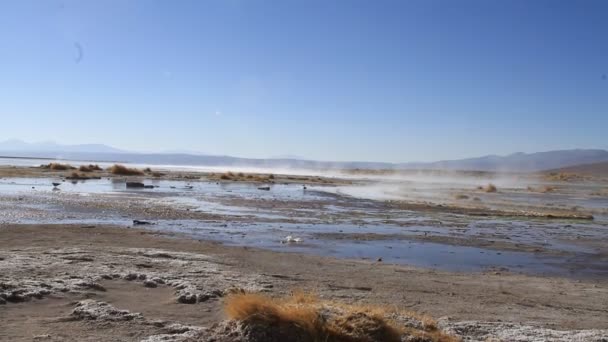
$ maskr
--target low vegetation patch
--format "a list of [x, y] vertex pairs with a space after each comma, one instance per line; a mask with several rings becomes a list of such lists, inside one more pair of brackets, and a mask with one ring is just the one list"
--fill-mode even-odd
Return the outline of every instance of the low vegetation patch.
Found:
[[82, 172], [87, 172], [100, 171], [103, 169], [96, 164], [90, 164], [88, 165], [82, 165], [79, 167], [79, 171]]
[[497, 188], [494, 184], [490, 183], [484, 187], [483, 190], [488, 193], [493, 193], [497, 192]]
[[124, 165], [119, 164], [115, 164], [109, 168], [108, 171], [109, 171], [113, 174], [117, 175], [134, 176], [139, 176], [144, 175], [144, 171], [134, 168], [129, 168], [124, 166]]
[[314, 296], [301, 293], [297, 293], [284, 298], [273, 298], [258, 294], [239, 293], [228, 296], [225, 302], [225, 311], [229, 318], [243, 324], [247, 336], [246, 341], [289, 341], [312, 342], [321, 341], [328, 342], [383, 341], [387, 342], [408, 341], [433, 342], [455, 342], [457, 339], [438, 330], [436, 322], [429, 317], [409, 312], [401, 312], [368, 306], [354, 306], [331, 301], [322, 301]]
[[553, 186], [543, 186], [540, 190], [541, 193], [546, 193], [555, 191], [557, 189]]
[[76, 169], [76, 168], [68, 164], [54, 163], [51, 163], [42, 165], [41, 164], [41, 168], [56, 171], [62, 171]]
[[242, 172], [234, 173], [229, 171], [219, 175], [214, 174], [210, 174], [207, 176], [211, 179], [215, 179], [235, 181], [261, 182], [273, 182], [274, 176], [272, 175], [254, 174], [250, 173], [246, 174]]
[[561, 181], [566, 182], [577, 181], [581, 181], [586, 180], [594, 178], [592, 177], [574, 173], [564, 172], [552, 172], [547, 175], [546, 176], [545, 178], [550, 181]]

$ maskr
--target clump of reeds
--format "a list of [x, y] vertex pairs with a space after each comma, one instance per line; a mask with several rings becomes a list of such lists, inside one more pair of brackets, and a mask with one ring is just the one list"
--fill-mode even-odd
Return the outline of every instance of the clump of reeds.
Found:
[[144, 171], [134, 168], [129, 168], [123, 165], [119, 164], [115, 164], [108, 169], [111, 173], [117, 175], [132, 176], [139, 176], [144, 175]]

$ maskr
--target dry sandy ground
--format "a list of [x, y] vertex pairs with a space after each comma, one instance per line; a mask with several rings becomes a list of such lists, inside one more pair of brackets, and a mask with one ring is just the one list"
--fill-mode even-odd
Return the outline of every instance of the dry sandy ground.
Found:
[[351, 303], [366, 303], [418, 311], [438, 318], [446, 330], [459, 333], [468, 340], [482, 341], [489, 337], [501, 337], [505, 340], [557, 340], [602, 341], [608, 337], [607, 331], [559, 332], [564, 330], [608, 329], [608, 281], [537, 277], [497, 272], [479, 273], [451, 273], [358, 261], [349, 261], [313, 256], [227, 246], [130, 228], [74, 225], [2, 225], [0, 229], [0, 298], [4, 304], [0, 306], [0, 341], [48, 340], [53, 341], [139, 341], [162, 335], [158, 340], [180, 341], [194, 331], [199, 332], [223, 319], [222, 297], [234, 289], [267, 292], [273, 295], [285, 294], [295, 289], [315, 292], [321, 297]]

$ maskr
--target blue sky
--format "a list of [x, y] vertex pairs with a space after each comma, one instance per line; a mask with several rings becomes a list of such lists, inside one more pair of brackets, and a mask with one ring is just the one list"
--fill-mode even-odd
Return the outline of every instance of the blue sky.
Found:
[[224, 0], [210, 1], [124, 1], [0, 1], [0, 139], [20, 138], [29, 141], [52, 140], [62, 143], [104, 143], [125, 149], [151, 151], [182, 149], [249, 157], [292, 155], [324, 160], [422, 161], [571, 148], [608, 148], [608, 1], [431, 1], [356, 1], [286, 1]]

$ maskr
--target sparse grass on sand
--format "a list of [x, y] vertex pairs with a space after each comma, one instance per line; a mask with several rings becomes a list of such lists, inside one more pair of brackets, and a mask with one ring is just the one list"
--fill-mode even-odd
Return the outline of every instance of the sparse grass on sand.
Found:
[[[273, 182], [274, 177], [273, 175], [253, 174], [246, 174], [242, 172], [234, 173], [229, 171], [219, 175], [220, 180], [238, 181], [261, 182]], [[210, 174], [209, 177], [212, 178], [218, 177], [214, 174]]]
[[[404, 336], [409, 341], [432, 342], [454, 342], [459, 340], [438, 330], [436, 323], [432, 318], [411, 312], [404, 312], [369, 306], [356, 306], [330, 301], [321, 301], [315, 296], [302, 293], [296, 293], [284, 298], [273, 298], [259, 294], [238, 293], [229, 295], [225, 302], [225, 311], [229, 318], [243, 323], [251, 332], [251, 336], [257, 336], [252, 341], [260, 340], [314, 342], [318, 341], [331, 342], [380, 341], [393, 342], [402, 341]], [[414, 324], [398, 324], [399, 316], [402, 321], [417, 322]]]
[[82, 165], [79, 167], [79, 171], [82, 172], [87, 172], [100, 171], [103, 169], [96, 164], [90, 164], [88, 165]]
[[54, 163], [51, 163], [47, 164], [41, 165], [41, 168], [47, 169], [55, 171], [62, 171], [76, 169], [76, 168], [68, 164]]
[[119, 164], [115, 164], [109, 168], [108, 171], [109, 171], [113, 174], [117, 175], [130, 176], [140, 176], [144, 175], [144, 171], [134, 168], [128, 168], [123, 165]]

